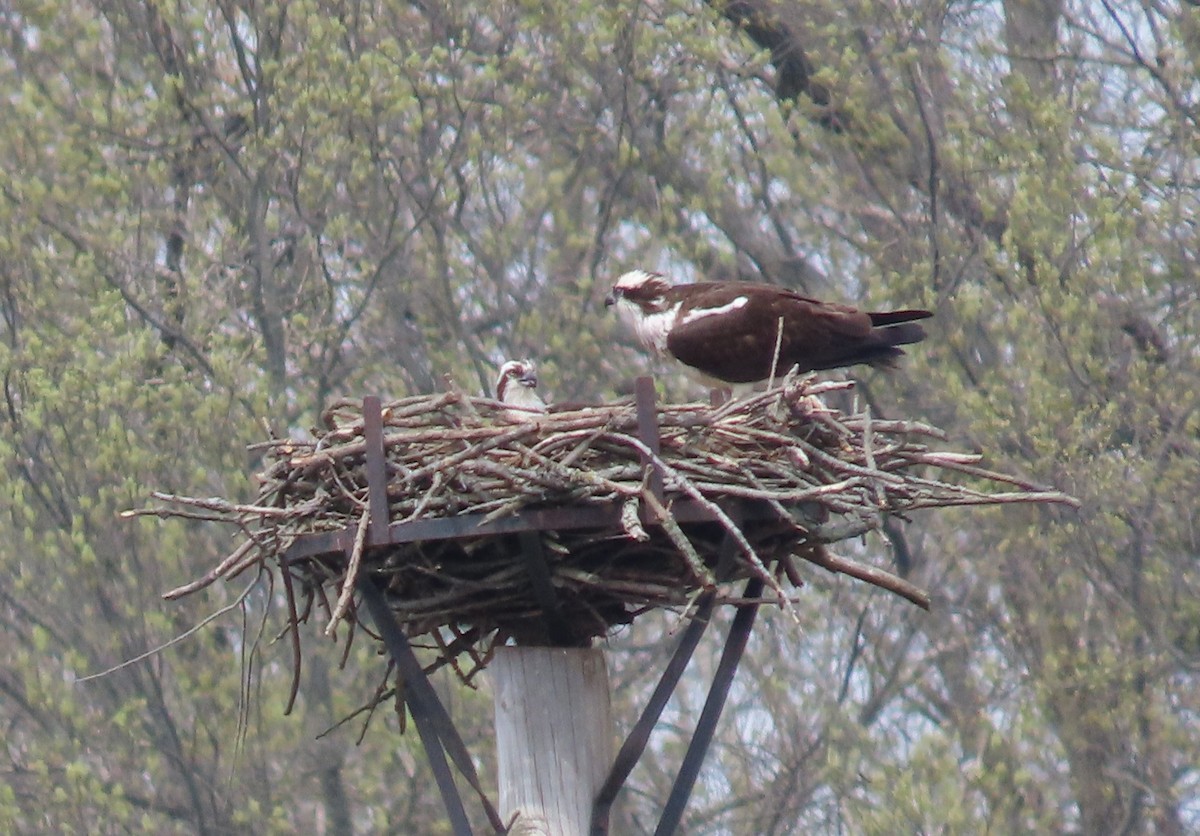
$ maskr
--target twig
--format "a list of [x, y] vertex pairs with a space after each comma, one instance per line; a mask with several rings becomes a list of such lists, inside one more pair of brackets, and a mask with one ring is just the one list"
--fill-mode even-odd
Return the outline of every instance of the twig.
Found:
[[724, 527], [733, 538], [761, 578], [770, 585], [779, 596], [780, 602], [787, 609], [787, 597], [775, 577], [766, 568], [763, 562], [738, 526], [732, 521], [724, 510], [706, 497], [685, 477], [669, 465], [640, 440], [627, 435], [623, 440], [643, 453], [652, 464], [660, 469], [665, 479], [671, 480], [672, 486], [685, 492], [708, 510]]
[[339, 621], [343, 618], [353, 596], [364, 549], [370, 516], [369, 509], [365, 509], [361, 514], [341, 591], [324, 632], [326, 636], [332, 635]]
[[[873, 448], [873, 435], [869, 405], [864, 408], [862, 415], [862, 447], [864, 459], [868, 469], [872, 471], [878, 471]], [[883, 490], [878, 482], [872, 480], [869, 484], [877, 506], [881, 508], [886, 506]]]
[[187, 630], [167, 641], [150, 649], [139, 655], [102, 671], [76, 678], [76, 682], [86, 682], [104, 677], [151, 657], [177, 644], [193, 635], [206, 626], [242, 604], [259, 581], [255, 578], [232, 602], [209, 615]]
[[[724, 541], [735, 544], [723, 580], [761, 579], [782, 608], [792, 604], [780, 583], [803, 584], [795, 563], [801, 558], [929, 607], [928, 594], [890, 572], [824, 553], [822, 546], [879, 528], [881, 514], [924, 508], [1021, 503], [1079, 504], [1065, 494], [980, 466], [981, 454], [929, 449], [943, 431], [915, 421], [877, 420], [866, 411], [849, 416], [819, 400], [819, 395], [852, 389], [852, 381], [816, 381], [791, 370], [768, 389], [714, 407], [703, 404], [663, 405], [656, 412], [661, 451], [653, 455], [639, 438], [636, 410], [629, 402], [546, 413], [536, 423], [506, 424], [503, 404], [457, 391], [395, 400], [384, 408], [388, 511], [399, 526], [464, 515], [485, 521], [484, 531], [528, 522], [525, 511], [605, 510], [589, 518], [612, 521], [611, 528], [543, 530], [555, 584], [579, 630], [598, 636], [651, 608], [677, 608], [718, 587], [713, 569]], [[450, 666], [464, 682], [477, 673], [496, 643], [529, 634], [541, 617], [510, 535], [474, 534], [459, 525], [453, 538], [367, 546], [365, 443], [360, 405], [344, 400], [322, 413], [325, 432], [312, 440], [277, 439], [257, 445], [264, 459], [257, 496], [247, 503], [158, 492], [152, 496], [166, 506], [127, 512], [126, 516], [185, 517], [236, 525], [237, 547], [196, 580], [165, 593], [172, 601], [255, 566], [279, 569], [287, 608], [285, 634], [291, 643], [294, 667], [288, 710], [297, 697], [301, 662], [299, 623], [319, 614], [328, 616], [325, 632], [340, 641], [343, 659], [359, 630], [378, 640], [356, 617], [353, 592], [364, 565], [393, 591], [388, 603], [408, 637], [428, 640], [433, 666]], [[289, 546], [322, 532], [336, 532], [346, 550], [289, 558]], [[647, 491], [647, 463], [664, 477], [664, 497]], [[683, 506], [700, 511], [701, 522], [684, 522]], [[446, 628], [460, 639], [442, 641]], [[998, 485], [1017, 489], [987, 494]]]
[[782, 345], [782, 336], [784, 324], [784, 319], [782, 316], [778, 318], [776, 339], [772, 357], [767, 387], [768, 391], [774, 389], [777, 367]]
[[255, 544], [252, 540], [245, 540], [229, 555], [216, 566], [200, 578], [176, 588], [162, 595], [165, 600], [174, 600], [205, 588], [215, 582], [227, 570], [238, 562], [244, 555], [252, 550]]
[[648, 485], [642, 492], [642, 499], [654, 515], [656, 520], [663, 528], [669, 538], [685, 559], [695, 579], [707, 590], [715, 586], [716, 580], [674, 518], [670, 511], [661, 504]]
[[[183, 504], [231, 514], [243, 514], [261, 518], [284, 518], [305, 516], [321, 509], [321, 503], [314, 500], [295, 506], [281, 508], [268, 506], [233, 503], [217, 497], [204, 498], [184, 497], [173, 494], [153, 491], [151, 497], [163, 501]], [[142, 513], [158, 514], [158, 510], [141, 511], [128, 510], [120, 513], [122, 517], [136, 516]]]
[[894, 593], [906, 599], [927, 611], [930, 609], [930, 598], [928, 593], [908, 581], [885, 570], [863, 564], [846, 557], [834, 555], [823, 549], [813, 549], [800, 554], [801, 557], [833, 572], [847, 575]]

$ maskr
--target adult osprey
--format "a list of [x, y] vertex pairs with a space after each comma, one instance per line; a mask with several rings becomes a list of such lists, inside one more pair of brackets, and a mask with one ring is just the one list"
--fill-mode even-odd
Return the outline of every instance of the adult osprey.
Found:
[[928, 310], [907, 310], [868, 313], [846, 305], [823, 302], [775, 286], [736, 282], [706, 282], [688, 285], [672, 285], [659, 273], [634, 270], [621, 275], [605, 300], [631, 326], [642, 345], [659, 355], [667, 355], [708, 377], [728, 383], [751, 383], [768, 379], [773, 369], [781, 377], [797, 364], [801, 372], [830, 369], [864, 363], [879, 367], [891, 367], [904, 353], [900, 346], [924, 340], [925, 330], [913, 321], [932, 316]]
[[506, 361], [500, 368], [496, 386], [496, 398], [508, 407], [503, 412], [505, 417], [515, 420], [528, 420], [532, 417], [546, 412], [547, 406], [536, 391], [538, 381], [535, 364], [530, 359]]

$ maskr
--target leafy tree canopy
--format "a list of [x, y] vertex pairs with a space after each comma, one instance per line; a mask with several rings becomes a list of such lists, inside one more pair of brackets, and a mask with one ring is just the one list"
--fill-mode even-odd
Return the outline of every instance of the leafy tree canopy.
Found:
[[[932, 616], [815, 576], [800, 627], [779, 619], [763, 624], [690, 814], [688, 832], [957, 831], [1182, 833], [1198, 826], [1200, 619], [1195, 496], [1200, 490], [1197, 229], [1200, 17], [1192, 4], [1022, 2], [959, 4], [749, 0], [581, 3], [108, 2], [14, 0], [0, 16], [0, 370], [3, 380], [0, 575], [0, 710], [5, 730], [0, 826], [3, 830], [440, 832], [442, 816], [412, 739], [376, 733], [355, 747], [356, 726], [314, 739], [346, 712], [343, 683], [381, 675], [370, 654], [311, 662], [297, 717], [278, 717], [291, 661], [274, 644], [265, 580], [223, 619], [162, 654], [97, 680], [79, 681], [185, 631], [242, 592], [217, 586], [192, 603], [164, 604], [158, 594], [213, 562], [227, 544], [206, 524], [119, 519], [153, 488], [244, 497], [255, 462], [245, 446], [272, 433], [303, 432], [333, 397], [432, 391], [446, 374], [481, 392], [504, 357], [534, 356], [551, 397], [611, 398], [653, 365], [604, 314], [601, 298], [615, 275], [637, 265], [679, 277], [758, 279], [845, 301], [935, 309], [931, 336], [893, 376], [865, 374], [858, 389], [876, 413], [929, 418], [1000, 465], [1080, 496], [1084, 510], [958, 512], [888, 523], [888, 537], [851, 546], [939, 591]], [[621, 812], [620, 833], [649, 830], [682, 742], [666, 732]], [[666, 642], [651, 623], [614, 640], [614, 675], [632, 713]], [[456, 715], [481, 742], [489, 725], [486, 694], [455, 693]], [[683, 728], [696, 716], [691, 690], [676, 705]], [[669, 395], [697, 395], [684, 380], [663, 376]]]

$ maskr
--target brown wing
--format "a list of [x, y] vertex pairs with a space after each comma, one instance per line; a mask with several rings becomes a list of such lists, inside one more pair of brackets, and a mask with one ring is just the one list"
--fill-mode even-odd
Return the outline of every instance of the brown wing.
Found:
[[[780, 355], [776, 370], [780, 376], [797, 363], [803, 372], [871, 361], [862, 353], [874, 343], [870, 316], [849, 306], [820, 302], [773, 286], [716, 283], [695, 285], [696, 291], [689, 295], [668, 338], [667, 348], [678, 360], [716, 378], [734, 383], [753, 382], [769, 377], [781, 318], [782, 335]], [[706, 310], [721, 310], [710, 315], [698, 315]], [[745, 304], [735, 305], [737, 298], [745, 297]]]

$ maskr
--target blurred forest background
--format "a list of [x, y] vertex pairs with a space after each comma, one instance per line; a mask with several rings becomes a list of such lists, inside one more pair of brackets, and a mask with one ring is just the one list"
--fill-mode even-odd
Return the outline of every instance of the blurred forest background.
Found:
[[[456, 3], [391, 0], [3, 0], [0, 4], [0, 459], [0, 830], [10, 833], [445, 833], [444, 817], [415, 735], [381, 713], [360, 744], [361, 719], [316, 737], [371, 696], [382, 666], [361, 641], [344, 667], [311, 627], [299, 708], [284, 718], [291, 657], [271, 640], [283, 620], [261, 582], [238, 609], [157, 656], [100, 679], [77, 681], [179, 635], [242, 592], [222, 585], [174, 604], [159, 594], [198, 575], [230, 549], [230, 533], [197, 522], [119, 519], [153, 489], [250, 499], [257, 462], [245, 446], [274, 433], [304, 433], [331, 398], [430, 392], [445, 375], [482, 394], [503, 357], [536, 357], [550, 398], [614, 398], [636, 374], [656, 369], [672, 398], [701, 395], [639, 352], [601, 303], [612, 278], [635, 265], [689, 278], [759, 279], [838, 301], [932, 308], [931, 336], [894, 375], [861, 372], [861, 392], [880, 414], [930, 420], [989, 463], [1080, 496], [1082, 512], [1050, 507], [928, 513], [844, 549], [935, 590], [932, 614], [864, 586], [811, 572], [796, 624], [776, 614], [760, 623], [685, 822], [687, 833], [1181, 833], [1200, 830], [1200, 413], [1200, 8], [1191, 0], [910, 0], [906, 3], [748, 0], [478, 0]], [[620, 804], [615, 833], [652, 830], [717, 652], [707, 644]], [[621, 727], [627, 729], [672, 644], [669, 619], [646, 619], [612, 638], [610, 660]], [[490, 696], [441, 682], [454, 714], [490, 776]]]

